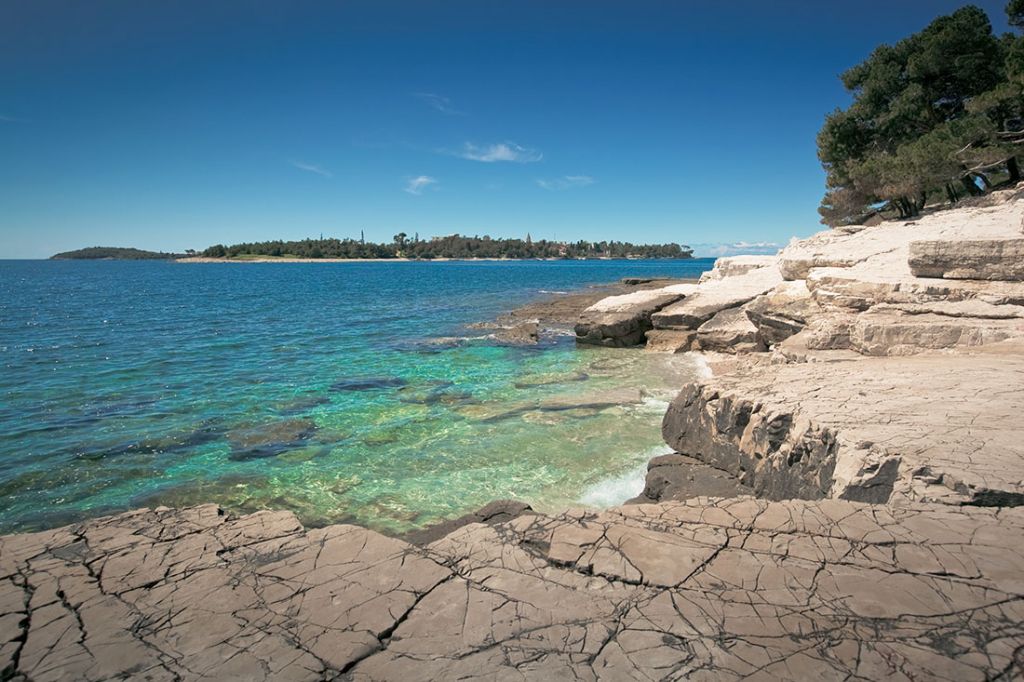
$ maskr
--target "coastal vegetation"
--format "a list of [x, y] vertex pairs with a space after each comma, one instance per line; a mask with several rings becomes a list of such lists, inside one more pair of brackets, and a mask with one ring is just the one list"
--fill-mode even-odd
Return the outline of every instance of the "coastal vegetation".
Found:
[[399, 258], [422, 259], [467, 259], [478, 258], [503, 259], [658, 258], [681, 259], [692, 258], [692, 249], [675, 243], [639, 245], [621, 241], [591, 241], [561, 242], [542, 240], [533, 241], [530, 235], [523, 239], [509, 239], [473, 236], [452, 235], [422, 240], [416, 234], [410, 239], [406, 233], [395, 234], [392, 243], [374, 243], [363, 240], [327, 238], [292, 241], [270, 241], [211, 246], [202, 252], [203, 257], [242, 260], [256, 258], [349, 259], [384, 259]]
[[1024, 0], [1012, 0], [1006, 7], [1009, 23], [1017, 32], [996, 36], [984, 10], [970, 5], [932, 21], [925, 29], [892, 45], [880, 45], [865, 61], [842, 74], [841, 80], [854, 99], [850, 107], [829, 114], [818, 136], [818, 154], [827, 174], [827, 190], [819, 209], [823, 223], [834, 225], [860, 222], [874, 213], [903, 218], [918, 215], [927, 203], [958, 201], [1022, 179], [1017, 157], [1024, 135]]
[[112, 247], [100, 247], [96, 246], [54, 254], [50, 259], [59, 260], [97, 260], [101, 259], [114, 260], [157, 260], [181, 258], [183, 254], [147, 251], [134, 248]]

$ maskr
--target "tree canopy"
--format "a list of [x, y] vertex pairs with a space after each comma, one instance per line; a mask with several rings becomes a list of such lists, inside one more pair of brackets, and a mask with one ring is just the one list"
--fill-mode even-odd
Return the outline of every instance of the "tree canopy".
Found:
[[214, 258], [240, 258], [256, 256], [307, 258], [405, 258], [422, 259], [445, 258], [458, 259], [481, 258], [506, 258], [519, 259], [544, 258], [692, 258], [692, 249], [676, 244], [636, 245], [628, 242], [610, 241], [593, 242], [579, 241], [570, 243], [531, 239], [528, 234], [526, 240], [463, 236], [458, 234], [421, 240], [416, 236], [410, 241], [406, 233], [400, 232], [390, 244], [379, 244], [351, 239], [309, 239], [298, 241], [272, 241], [236, 244], [231, 246], [217, 245], [207, 248], [201, 255]]
[[180, 258], [183, 254], [146, 251], [134, 248], [112, 247], [102, 247], [96, 246], [51, 255], [51, 259], [64, 260], [72, 260], [76, 259], [83, 260], [97, 259], [118, 260], [158, 260]]
[[[864, 61], [842, 74], [841, 81], [854, 98], [849, 108], [829, 113], [818, 136], [818, 155], [827, 173], [826, 192], [819, 210], [823, 222], [833, 225], [857, 222], [875, 210], [891, 211], [903, 218], [918, 214], [927, 202], [939, 199], [956, 203], [962, 196], [986, 193], [996, 184], [995, 177], [1014, 184], [1021, 179], [1016, 158], [1019, 143], [1024, 140], [1024, 37], [1017, 34], [995, 35], [986, 12], [974, 6], [968, 6], [936, 19], [923, 30], [892, 45], [881, 45]], [[1010, 25], [1024, 30], [1024, 0], [1011, 0], [1006, 9]]]

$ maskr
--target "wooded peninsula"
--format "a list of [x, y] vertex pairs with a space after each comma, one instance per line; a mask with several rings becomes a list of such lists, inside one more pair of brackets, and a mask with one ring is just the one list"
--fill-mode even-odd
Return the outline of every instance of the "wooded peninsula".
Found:
[[529, 234], [525, 239], [507, 239], [475, 236], [469, 237], [456, 234], [422, 241], [416, 234], [411, 240], [405, 232], [395, 235], [391, 243], [374, 243], [363, 240], [327, 238], [292, 241], [271, 241], [211, 246], [202, 252], [202, 257], [240, 260], [261, 258], [340, 259], [384, 259], [399, 258], [428, 260], [433, 259], [546, 259], [629, 258], [692, 259], [692, 248], [675, 243], [638, 245], [627, 242], [611, 241], [592, 242], [588, 241], [562, 242], [543, 240], [533, 241]]

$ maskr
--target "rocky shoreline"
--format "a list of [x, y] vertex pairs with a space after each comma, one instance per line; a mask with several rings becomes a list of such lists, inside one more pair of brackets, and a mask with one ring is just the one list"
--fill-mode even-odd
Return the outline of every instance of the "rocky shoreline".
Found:
[[[683, 387], [664, 418], [663, 437], [677, 453], [652, 460], [644, 493], [633, 504], [598, 512], [579, 508], [545, 516], [515, 503], [501, 503], [406, 541], [347, 524], [306, 531], [287, 511], [232, 517], [215, 506], [142, 510], [39, 533], [0, 537], [0, 667], [4, 679], [403, 679], [884, 679], [989, 680], [1024, 676], [1024, 448], [1019, 417], [1024, 405], [1024, 204], [1016, 190], [994, 193], [989, 204], [929, 214], [915, 221], [829, 230], [791, 244], [777, 256], [722, 259], [697, 283], [652, 283], [591, 301], [575, 324], [576, 341], [607, 346], [645, 345], [649, 352], [702, 352], [712, 375]], [[543, 324], [537, 314], [497, 325]]]

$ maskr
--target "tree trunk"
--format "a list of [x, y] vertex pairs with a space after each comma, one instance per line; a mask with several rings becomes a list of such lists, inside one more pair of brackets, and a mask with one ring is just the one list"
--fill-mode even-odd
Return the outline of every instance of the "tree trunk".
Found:
[[980, 190], [970, 175], [965, 175], [961, 177], [961, 182], [967, 192], [971, 196], [979, 196], [984, 193]]
[[959, 200], [959, 196], [955, 189], [951, 183], [946, 183], [945, 187], [948, 199], [950, 203], [955, 205]]
[[1009, 182], [1015, 185], [1021, 180], [1020, 170], [1015, 156], [1011, 156], [1006, 162], [1007, 170], [1009, 174]]

